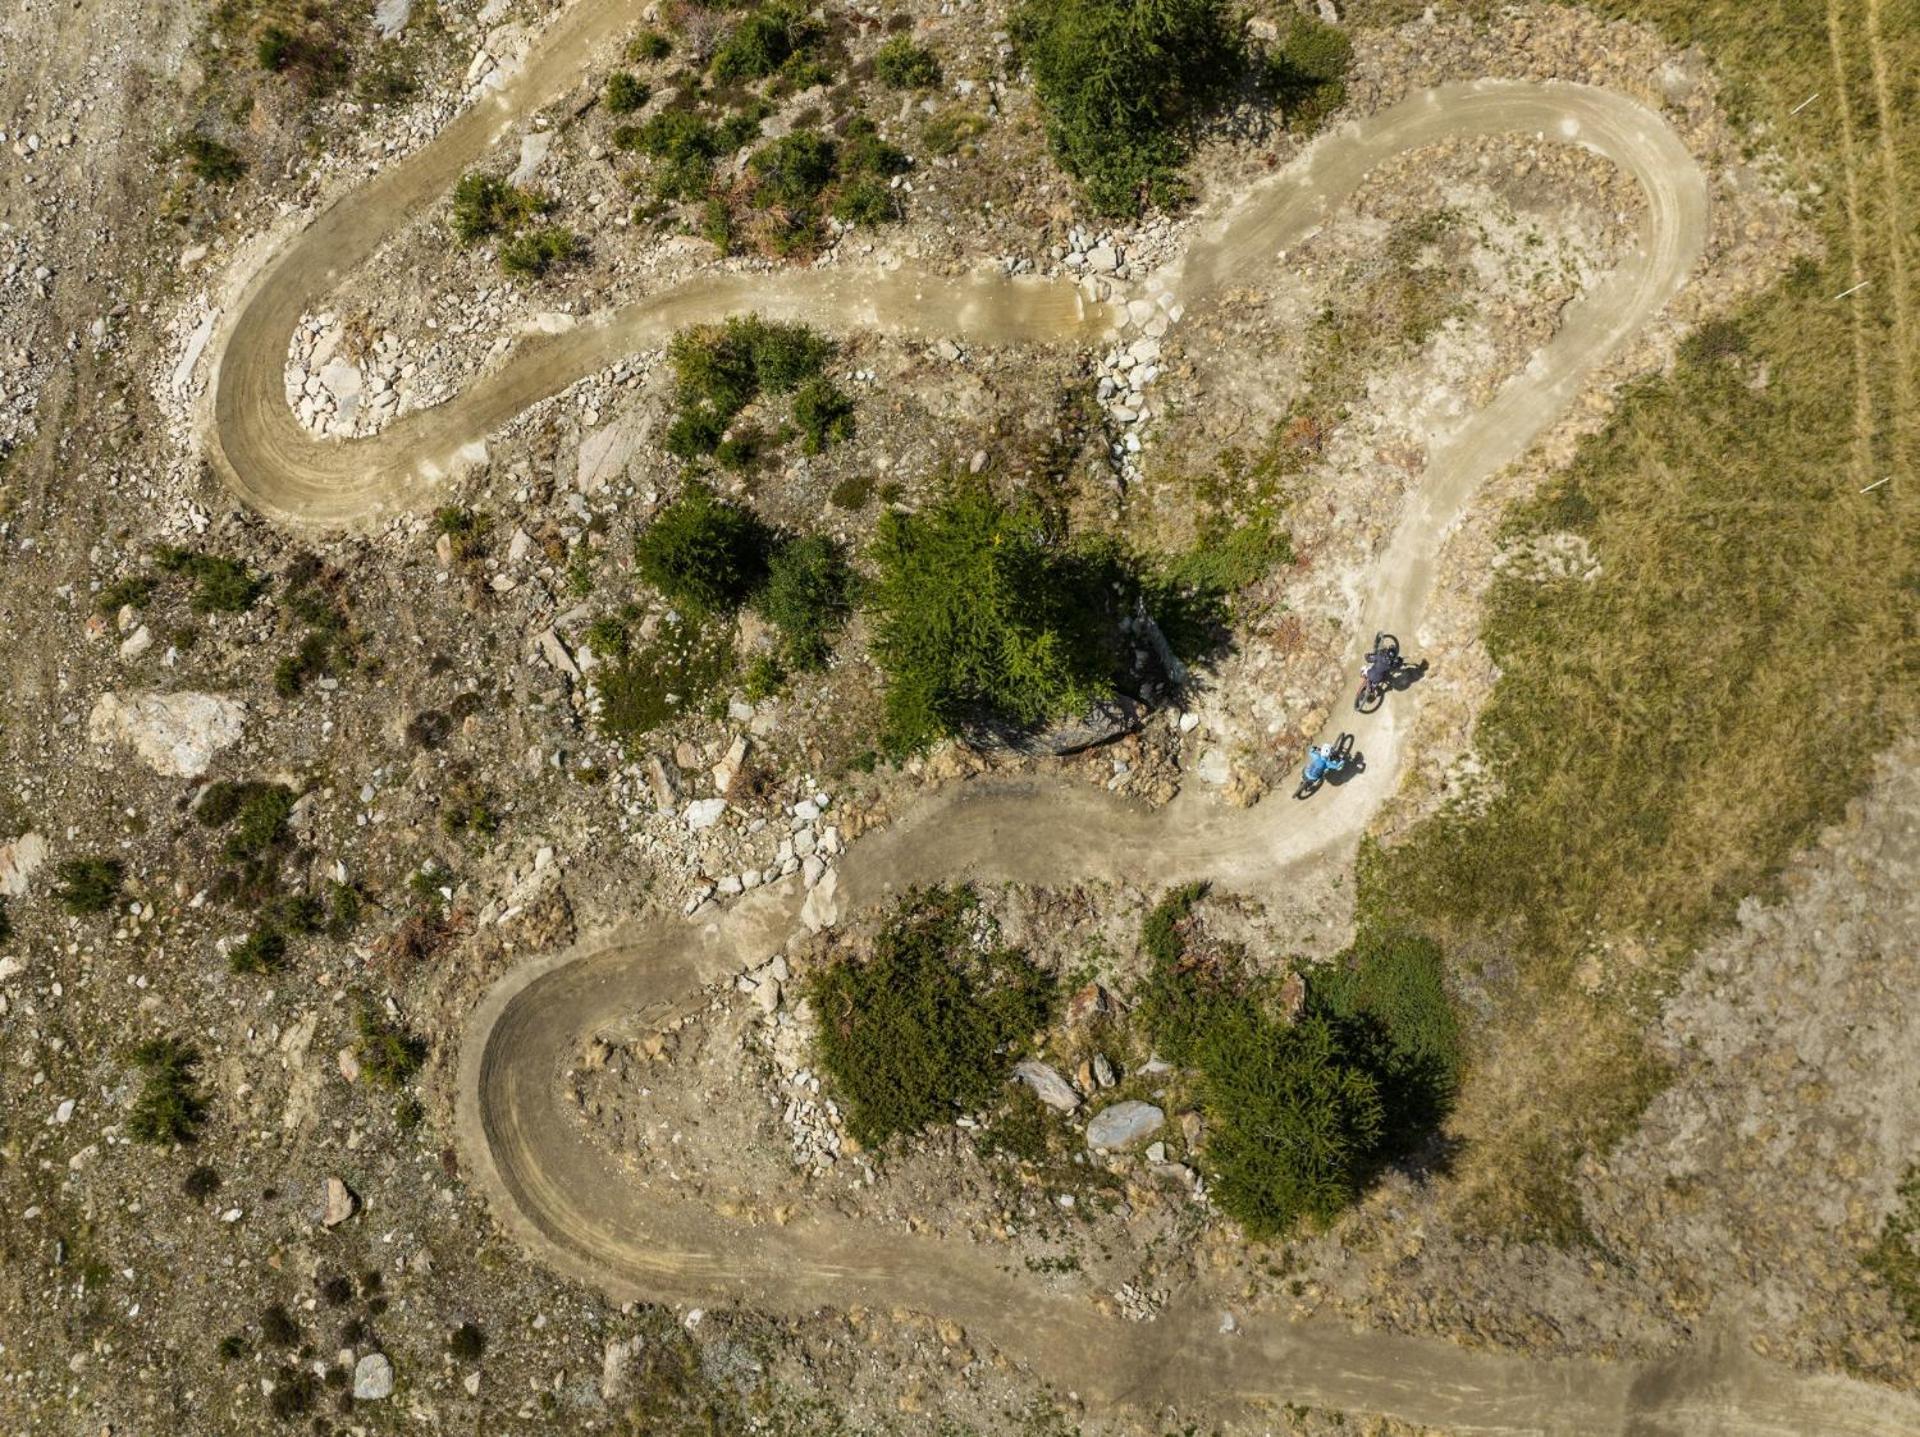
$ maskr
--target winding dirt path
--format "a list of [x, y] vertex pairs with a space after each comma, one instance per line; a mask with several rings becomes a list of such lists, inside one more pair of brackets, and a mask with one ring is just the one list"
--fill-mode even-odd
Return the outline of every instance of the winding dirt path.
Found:
[[[783, 1314], [862, 1304], [913, 1307], [947, 1316], [1095, 1405], [1219, 1412], [1279, 1401], [1387, 1413], [1417, 1423], [1477, 1432], [1887, 1434], [1920, 1431], [1920, 1406], [1839, 1378], [1803, 1377], [1759, 1363], [1732, 1337], [1710, 1336], [1672, 1360], [1653, 1364], [1545, 1361], [1464, 1350], [1446, 1342], [1241, 1314], [1234, 1334], [1221, 1333], [1221, 1309], [1187, 1293], [1152, 1323], [1113, 1322], [967, 1244], [867, 1230], [825, 1213], [782, 1227], [741, 1224], [624, 1170], [585, 1139], [562, 1103], [562, 1075], [596, 1034], [641, 1032], [676, 1016], [708, 983], [778, 950], [800, 922], [821, 927], [910, 883], [957, 876], [1047, 884], [1122, 877], [1164, 885], [1203, 875], [1227, 887], [1262, 888], [1344, 864], [1398, 770], [1417, 689], [1365, 724], [1366, 774], [1304, 806], [1278, 798], [1242, 813], [1188, 795], [1154, 813], [1096, 791], [1041, 780], [975, 783], [931, 796], [891, 828], [861, 840], [811, 895], [793, 879], [749, 895], [710, 921], [637, 925], [518, 967], [489, 992], [467, 1023], [458, 1079], [457, 1130], [469, 1170], [501, 1221], [535, 1257], [620, 1300], [742, 1303]], [[622, 0], [581, 0], [508, 86], [292, 238], [255, 275], [218, 338], [204, 417], [207, 454], [245, 500], [287, 524], [345, 526], [430, 502], [435, 485], [511, 416], [638, 346], [658, 342], [679, 326], [749, 308], [824, 325], [1002, 341], [1096, 342], [1117, 317], [1056, 282], [836, 271], [698, 279], [520, 348], [460, 397], [359, 442], [316, 440], [286, 406], [282, 376], [296, 320], [366, 260], [390, 231], [420, 215], [521, 116], [566, 92], [592, 48], [631, 20]], [[1431, 444], [1431, 462], [1379, 563], [1360, 627], [1417, 635], [1437, 551], [1481, 481], [1511, 462], [1573, 402], [1585, 380], [1673, 298], [1704, 251], [1708, 187], [1695, 162], [1660, 117], [1619, 95], [1573, 85], [1489, 82], [1430, 91], [1331, 135], [1220, 218], [1171, 279], [1190, 310], [1227, 283], [1256, 274], [1325, 219], [1381, 159], [1433, 142], [1519, 131], [1593, 148], [1633, 174], [1648, 200], [1638, 245], [1622, 264], [1566, 312], [1557, 334], [1487, 407]]]

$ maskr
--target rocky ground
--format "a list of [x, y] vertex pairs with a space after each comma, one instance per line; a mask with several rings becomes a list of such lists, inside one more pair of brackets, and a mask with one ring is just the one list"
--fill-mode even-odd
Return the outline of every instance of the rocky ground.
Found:
[[[454, 1035], [478, 990], [520, 959], [631, 912], [696, 910], [787, 871], [814, 873], [921, 787], [1007, 761], [950, 749], [895, 769], [866, 763], [878, 695], [855, 628], [829, 672], [751, 700], [736, 685], [629, 747], [598, 731], [589, 624], [637, 595], [630, 540], [676, 483], [650, 439], [667, 409], [661, 357], [641, 353], [515, 420], [453, 501], [491, 523], [485, 542], [457, 547], [424, 515], [352, 537], [281, 535], [234, 506], [195, 457], [189, 423], [213, 316], [263, 241], [429, 136], [523, 48], [551, 6], [470, 0], [378, 5], [418, 88], [386, 101], [357, 86], [317, 96], [245, 76], [207, 7], [23, 0], [1, 19], [0, 168], [0, 673], [0, 896], [0, 1422], [9, 1432], [261, 1432], [281, 1414], [351, 1430], [611, 1431], [651, 1431], [703, 1409], [725, 1431], [781, 1419], [823, 1430], [1068, 1430], [1072, 1405], [930, 1314], [859, 1312], [779, 1326], [740, 1312], [617, 1311], [526, 1263], [465, 1184], [447, 1137]], [[1679, 1081], [1587, 1182], [1601, 1254], [1501, 1247], [1448, 1227], [1417, 1180], [1393, 1177], [1344, 1228], [1249, 1266], [1182, 1166], [1192, 1140], [1177, 1109], [1127, 1155], [1089, 1149], [1089, 1110], [1157, 1096], [1145, 1053], [1102, 1050], [1063, 1028], [1048, 1058], [1075, 1111], [1043, 1114], [1045, 1159], [1012, 1161], [964, 1126], [879, 1162], [848, 1140], [809, 1057], [805, 954], [723, 992], [682, 1032], [581, 1056], [579, 1119], [638, 1166], [667, 1167], [719, 1203], [833, 1204], [873, 1222], [938, 1226], [1139, 1319], [1184, 1272], [1225, 1271], [1254, 1301], [1552, 1351], [1657, 1348], [1707, 1309], [1736, 1308], [1772, 1352], [1910, 1382], [1914, 1359], [1849, 1256], [1878, 1229], [1903, 1141], [1898, 900], [1909, 891], [1911, 786], [1892, 768], [1874, 800], [1701, 964], [1665, 1019]], [[870, 264], [888, 254], [1071, 276], [1095, 297], [1131, 300], [1124, 342], [1089, 357], [850, 339], [834, 370], [859, 403], [855, 442], [738, 483], [769, 518], [861, 542], [881, 504], [918, 501], [955, 465], [1013, 480], [1070, 459], [1061, 497], [1081, 524], [1172, 548], [1258, 496], [1196, 486], [1223, 446], [1254, 450], [1305, 394], [1335, 395], [1338, 414], [1280, 494], [1294, 561], [1241, 597], [1234, 643], [1188, 708], [1069, 766], [1087, 780], [1160, 803], [1188, 781], [1253, 801], [1324, 721], [1354, 575], [1384, 534], [1433, 425], [1484, 400], [1631, 234], [1633, 195], [1577, 151], [1506, 141], [1406, 159], [1288, 260], [1211, 316], [1183, 314], [1156, 277], [1181, 254], [1192, 219], [1092, 224], [1042, 156], [1029, 93], [1006, 68], [1004, 6], [910, 7], [948, 65], [947, 89], [875, 116], [910, 145], [930, 105], [979, 116], [970, 147], [917, 159], [902, 225], [842, 236], [817, 263]], [[706, 242], [625, 221], [599, 112], [543, 115], [505, 153], [593, 236], [592, 262], [564, 282], [517, 288], [426, 218], [316, 314], [289, 356], [289, 398], [317, 430], [362, 434], [455, 390], [541, 314], [586, 314], [718, 261]], [[1658, 102], [1712, 163], [1719, 225], [1710, 268], [1618, 373], [1662, 361], [1679, 329], [1766, 280], [1796, 244], [1791, 195], [1725, 124], [1706, 63], [1564, 9], [1530, 9], [1498, 28], [1438, 18], [1362, 40], [1351, 103], [1373, 109], [1416, 85], [1495, 72], [1592, 78]], [[296, 798], [272, 860], [285, 887], [354, 894], [359, 918], [302, 937], [279, 972], [230, 972], [257, 912], [225, 889], [227, 836], [195, 814], [219, 779], [284, 783]], [[1396, 824], [1471, 774], [1466, 726], [1492, 675], [1468, 640], [1499, 510], [1605, 414], [1599, 392], [1454, 540], [1434, 642], [1460, 658], [1432, 679], [1437, 736]], [[993, 895], [1008, 932], [1063, 975], [1123, 992], [1146, 883], [1137, 892]], [[1315, 366], [1312, 318], [1357, 288], [1406, 313], [1377, 255], [1404, 234], [1408, 272], [1444, 279], [1446, 308], [1346, 370]], [[178, 1152], [132, 1142], [136, 1044], [167, 1035], [193, 1046], [211, 1120]], [[1239, 117], [1206, 143], [1194, 167], [1204, 207], [1285, 161], [1298, 142]], [[191, 577], [154, 573], [153, 548], [188, 541], [268, 580], [248, 612], [200, 611]], [[1279, 898], [1242, 919], [1273, 955], [1325, 956], [1342, 942], [1343, 904]], [[120, 861], [126, 881], [109, 912], [74, 917], [52, 898], [60, 864], [91, 855]], [[249, 161], [233, 189], [193, 183], [169, 142], [209, 123]], [[388, 1084], [380, 1035], [420, 1038], [425, 1066]], [[1337, 1416], [1287, 1412], [1291, 1431], [1336, 1431]], [[848, 42], [861, 55], [880, 40], [876, 14]], [[136, 604], [114, 586], [142, 574], [156, 583]], [[1507, 562], [1581, 566], [1560, 549]], [[1783, 1212], [1782, 1184], [1814, 1199]]]

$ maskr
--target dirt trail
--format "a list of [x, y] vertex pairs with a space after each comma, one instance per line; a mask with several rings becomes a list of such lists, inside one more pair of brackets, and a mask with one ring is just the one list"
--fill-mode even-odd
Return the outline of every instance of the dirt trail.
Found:
[[[1725, 1334], [1655, 1364], [1543, 1361], [1466, 1351], [1445, 1342], [1240, 1314], [1236, 1332], [1222, 1334], [1222, 1309], [1189, 1292], [1152, 1323], [1119, 1323], [1003, 1269], [990, 1252], [964, 1244], [866, 1230], [824, 1213], [779, 1228], [730, 1220], [625, 1171], [585, 1140], [562, 1104], [560, 1076], [594, 1034], [639, 1032], [674, 1017], [707, 983], [778, 950], [800, 922], [822, 926], [909, 883], [959, 875], [1042, 884], [1121, 876], [1167, 884], [1202, 875], [1228, 887], [1269, 886], [1343, 864], [1394, 779], [1417, 690], [1363, 725], [1366, 774], [1304, 806], [1281, 799], [1233, 813], [1189, 795], [1154, 813], [1098, 792], [1041, 780], [977, 783], [931, 796], [891, 828], [863, 839], [810, 895], [794, 879], [751, 894], [711, 921], [637, 926], [521, 966], [490, 991], [467, 1024], [456, 1117], [468, 1168], [506, 1227], [537, 1257], [620, 1300], [744, 1303], [780, 1313], [863, 1303], [946, 1315], [1095, 1404], [1219, 1411], [1281, 1401], [1392, 1414], [1411, 1422], [1474, 1431], [1597, 1433], [1885, 1433], [1920, 1431], [1920, 1406], [1839, 1378], [1805, 1378], [1761, 1364]], [[282, 522], [342, 526], [429, 502], [434, 485], [505, 420], [638, 345], [656, 343], [679, 325], [749, 307], [830, 327], [951, 335], [979, 341], [1099, 339], [1114, 317], [1062, 283], [843, 271], [699, 279], [522, 347], [459, 398], [360, 442], [317, 441], [285, 405], [282, 375], [294, 324], [392, 232], [431, 204], [522, 115], [566, 92], [592, 48], [632, 18], [621, 0], [586, 0], [557, 24], [519, 75], [424, 149], [323, 214], [260, 267], [217, 340], [205, 417], [207, 450], [236, 492]], [[1708, 190], [1697, 165], [1662, 119], [1622, 96], [1573, 85], [1489, 82], [1430, 91], [1323, 138], [1296, 164], [1220, 216], [1169, 282], [1191, 309], [1224, 284], [1259, 274], [1329, 214], [1382, 158], [1437, 141], [1518, 131], [1594, 148], [1632, 173], [1649, 201], [1638, 248], [1566, 314], [1560, 331], [1484, 410], [1432, 441], [1430, 466], [1381, 560], [1363, 628], [1390, 627], [1416, 641], [1436, 553], [1480, 482], [1514, 459], [1574, 401], [1584, 380], [1672, 299], [1703, 252]]]

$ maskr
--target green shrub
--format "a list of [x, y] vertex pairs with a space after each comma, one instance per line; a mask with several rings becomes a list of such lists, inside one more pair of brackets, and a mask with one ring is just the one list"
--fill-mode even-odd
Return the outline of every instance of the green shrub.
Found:
[[644, 154], [654, 160], [653, 189], [656, 198], [663, 202], [700, 199], [710, 188], [713, 162], [725, 149], [721, 135], [705, 120], [688, 109], [666, 109], [637, 126], [622, 126], [613, 133], [615, 145]]
[[956, 107], [943, 110], [925, 121], [922, 127], [922, 142], [928, 153], [937, 156], [947, 156], [956, 153], [986, 131], [988, 123], [985, 117], [973, 111]]
[[725, 84], [771, 76], [799, 51], [816, 41], [816, 29], [796, 7], [773, 3], [757, 9], [740, 20], [717, 49], [709, 67], [714, 81]]
[[1177, 171], [1187, 152], [1184, 133], [1201, 108], [1223, 93], [1244, 70], [1246, 61], [1239, 25], [1222, 0], [1025, 0], [1014, 16], [1013, 31], [1022, 59], [1032, 72], [1053, 153], [1064, 169], [1082, 182], [1088, 202], [1101, 214], [1137, 212], [1143, 196], [1164, 205], [1180, 195]]
[[715, 451], [733, 418], [759, 395], [789, 393], [817, 375], [834, 351], [831, 342], [802, 326], [775, 324], [752, 315], [731, 317], [723, 325], [688, 328], [675, 336], [668, 349], [675, 372], [677, 413], [664, 442], [669, 452], [689, 460]]
[[297, 796], [286, 785], [253, 781], [221, 781], [210, 784], [193, 809], [195, 818], [206, 827], [221, 828], [233, 825], [223, 844], [224, 856], [236, 862], [257, 862], [278, 852], [290, 839], [288, 821]]
[[656, 62], [667, 57], [672, 52], [673, 43], [669, 36], [657, 30], [648, 30], [642, 32], [630, 41], [626, 49], [626, 57], [633, 63]]
[[119, 860], [97, 856], [66, 860], [59, 865], [54, 896], [68, 913], [78, 916], [96, 915], [110, 910], [119, 898], [124, 878], [124, 867]]
[[142, 1043], [131, 1052], [131, 1060], [142, 1072], [141, 1084], [127, 1119], [127, 1133], [137, 1141], [164, 1146], [191, 1143], [205, 1120], [205, 1103], [194, 1074], [200, 1057], [194, 1047], [174, 1038], [153, 1038]]
[[357, 1032], [356, 1053], [362, 1070], [377, 1085], [392, 1090], [401, 1089], [416, 1076], [424, 1064], [428, 1049], [424, 1041], [397, 1024], [383, 1020], [371, 1005], [361, 1006], [356, 1021]]
[[817, 130], [800, 130], [767, 143], [750, 157], [748, 169], [756, 181], [752, 202], [760, 208], [775, 205], [794, 212], [809, 212], [823, 191], [837, 178], [835, 143]]
[[1052, 981], [1017, 952], [998, 943], [969, 888], [938, 888], [911, 892], [889, 917], [866, 960], [844, 957], [819, 972], [808, 985], [808, 995], [820, 1017], [819, 1062], [846, 1104], [848, 1129], [864, 1144], [875, 1145], [986, 1105], [998, 1096], [1014, 1061], [1027, 1051], [1050, 1014]]
[[462, 177], [454, 189], [452, 226], [458, 240], [469, 245], [494, 234], [511, 234], [529, 221], [551, 208], [551, 202], [531, 192], [517, 188], [501, 178], [471, 171]]
[[843, 477], [835, 483], [829, 493], [829, 500], [835, 507], [854, 512], [862, 509], [871, 501], [876, 483], [872, 475], [861, 473]]
[[649, 86], [628, 71], [617, 71], [609, 76], [604, 85], [604, 102], [609, 113], [615, 115], [626, 115], [638, 110], [646, 104], [651, 94]]
[[913, 515], [891, 510], [880, 521], [871, 554], [879, 574], [870, 601], [875, 614], [874, 657], [887, 677], [886, 712], [890, 745], [909, 749], [983, 718], [1034, 728], [1081, 711], [1112, 691], [1113, 633], [1093, 607], [1103, 596], [1096, 593], [1035, 504], [1003, 504], [981, 480], [960, 481], [944, 498]]
[[1258, 1241], [1284, 1235], [1302, 1222], [1327, 1222], [1356, 1197], [1382, 1164], [1424, 1140], [1446, 1115], [1461, 1062], [1457, 1019], [1442, 980], [1440, 953], [1430, 942], [1396, 932], [1372, 931], [1309, 981], [1304, 1008], [1290, 1023], [1276, 1015], [1274, 983], [1249, 969], [1242, 949], [1209, 938], [1194, 911], [1205, 885], [1175, 889], [1150, 912], [1141, 930], [1148, 971], [1135, 997], [1135, 1013], [1159, 1054], [1194, 1071], [1208, 1122], [1204, 1162], [1213, 1199]]
[[190, 600], [191, 611], [201, 614], [218, 612], [235, 613], [250, 610], [267, 585], [266, 579], [252, 576], [243, 562], [175, 547], [166, 547], [156, 552], [156, 562], [163, 571], [188, 578], [196, 585]]
[[901, 215], [901, 206], [894, 192], [877, 178], [866, 175], [847, 185], [835, 198], [832, 207], [834, 217], [848, 224], [880, 225], [897, 220]]
[[874, 58], [874, 73], [884, 84], [897, 89], [927, 89], [939, 84], [942, 77], [939, 61], [930, 49], [916, 44], [905, 33], [891, 38], [880, 47]]
[[691, 484], [656, 516], [637, 541], [636, 555], [641, 575], [670, 601], [696, 617], [734, 612], [760, 585], [766, 576], [770, 539], [764, 525], [749, 511], [719, 499], [706, 485]]
[[158, 583], [151, 575], [130, 575], [116, 581], [99, 592], [95, 600], [95, 612], [105, 616], [115, 616], [121, 608], [130, 606], [136, 609], [146, 605]]
[[0, 945], [10, 941], [13, 932], [11, 920], [4, 897], [0, 897]]
[[778, 659], [771, 654], [761, 653], [755, 655], [749, 662], [742, 677], [742, 693], [747, 702], [756, 704], [778, 693], [787, 680], [787, 673]]
[[543, 226], [514, 235], [502, 245], [499, 255], [500, 268], [506, 273], [518, 277], [537, 279], [546, 277], [550, 272], [579, 258], [584, 252], [584, 246], [578, 235], [564, 226]]
[[442, 810], [441, 825], [444, 832], [455, 837], [491, 838], [499, 832], [500, 818], [491, 793], [481, 785], [466, 784], [455, 788], [448, 798]]
[[802, 450], [809, 455], [822, 453], [830, 444], [850, 440], [854, 433], [854, 407], [852, 399], [825, 377], [816, 377], [803, 384], [795, 395], [792, 407], [792, 416], [803, 437]]
[[793, 668], [805, 671], [823, 666], [829, 653], [831, 635], [843, 624], [851, 610], [852, 575], [837, 545], [824, 536], [812, 535], [790, 540], [776, 550], [769, 561], [767, 580], [755, 603], [760, 613], [782, 633], [784, 657]]

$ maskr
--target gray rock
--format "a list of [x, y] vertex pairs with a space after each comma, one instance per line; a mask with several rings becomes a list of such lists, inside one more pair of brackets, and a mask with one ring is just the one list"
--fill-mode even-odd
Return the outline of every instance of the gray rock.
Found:
[[394, 1374], [391, 1362], [383, 1353], [373, 1352], [360, 1358], [354, 1369], [353, 1394], [356, 1400], [365, 1401], [383, 1400], [391, 1395], [394, 1387]]
[[683, 818], [690, 830], [700, 831], [714, 827], [729, 806], [723, 797], [691, 801], [686, 807]]
[[1109, 1059], [1102, 1053], [1095, 1052], [1092, 1062], [1092, 1071], [1096, 1082], [1102, 1089], [1113, 1087], [1117, 1080], [1117, 1075]]
[[1044, 1104], [1062, 1113], [1074, 1111], [1080, 1104], [1080, 1096], [1061, 1074], [1049, 1065], [1033, 1060], [1024, 1060], [1015, 1066], [1014, 1075], [1016, 1079], [1027, 1084]]
[[1158, 1131], [1165, 1121], [1165, 1114], [1159, 1107], [1136, 1100], [1126, 1100], [1102, 1109], [1088, 1124], [1086, 1137], [1090, 1148], [1106, 1150], [1123, 1148]]
[[979, 751], [1007, 750], [1033, 756], [1064, 756], [1106, 743], [1139, 729], [1144, 711], [1143, 706], [1125, 695], [1095, 703], [1084, 715], [1041, 731], [1021, 730], [985, 719], [963, 732], [964, 741]]

